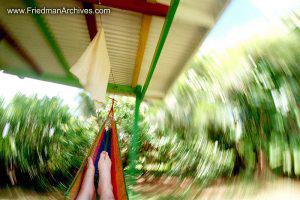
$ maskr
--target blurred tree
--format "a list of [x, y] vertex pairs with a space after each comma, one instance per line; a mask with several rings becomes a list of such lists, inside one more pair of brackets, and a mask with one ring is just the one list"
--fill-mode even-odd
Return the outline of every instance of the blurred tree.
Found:
[[79, 105], [77, 109], [80, 111], [81, 115], [85, 117], [86, 118], [88, 118], [92, 116], [96, 116], [96, 108], [94, 103], [92, 99], [83, 91], [78, 95]]
[[28, 97], [21, 95], [16, 95], [8, 106], [4, 109], [4, 113], [1, 117], [1, 129], [3, 132], [0, 142], [0, 150], [1, 170], [6, 169], [6, 172], [0, 173], [7, 173], [13, 185], [17, 182], [29, 187], [28, 180], [38, 189], [45, 190], [49, 184], [53, 183], [54, 185], [65, 184], [70, 180], [80, 165], [86, 149], [89, 146], [90, 140], [94, 134], [94, 131], [87, 128], [79, 121], [72, 117], [67, 106], [63, 106], [61, 100], [57, 98], [51, 98], [45, 97], [39, 100], [36, 96]]

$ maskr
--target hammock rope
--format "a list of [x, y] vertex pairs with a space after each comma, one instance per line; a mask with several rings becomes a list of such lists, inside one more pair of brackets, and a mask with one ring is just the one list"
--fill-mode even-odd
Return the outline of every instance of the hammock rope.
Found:
[[[107, 151], [112, 163], [111, 168], [111, 177], [113, 189], [115, 200], [124, 200], [129, 199], [127, 193], [121, 160], [121, 155], [119, 147], [119, 142], [117, 133], [116, 124], [114, 118], [114, 113], [115, 91], [113, 91], [112, 105], [102, 126], [99, 126], [99, 132], [92, 145], [85, 157], [84, 161], [82, 162], [81, 166], [72, 182], [67, 191], [65, 195], [66, 199], [76, 199], [82, 183], [86, 169], [89, 157], [91, 156], [93, 160], [95, 168], [95, 179], [98, 179], [99, 174], [98, 167], [98, 163], [101, 152], [103, 151]], [[114, 85], [116, 84], [112, 68], [110, 71]], [[100, 26], [101, 30], [103, 27], [102, 22], [101, 15], [99, 15]], [[94, 199], [98, 199], [98, 195], [94, 194]], [[109, 128], [105, 128], [109, 121]], [[100, 0], [99, 1], [100, 6]]]

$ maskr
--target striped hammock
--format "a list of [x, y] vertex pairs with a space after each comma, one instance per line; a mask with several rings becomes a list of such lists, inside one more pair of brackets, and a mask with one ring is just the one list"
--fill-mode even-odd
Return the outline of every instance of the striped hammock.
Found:
[[[102, 151], [107, 151], [111, 160], [112, 165], [111, 166], [111, 177], [113, 189], [115, 200], [124, 200], [128, 199], [125, 184], [122, 167], [120, 153], [119, 149], [117, 132], [116, 125], [113, 116], [114, 115], [113, 110], [113, 105], [107, 117], [107, 118], [93, 144], [89, 150], [83, 162], [82, 163], [80, 168], [68, 189], [65, 195], [65, 199], [76, 199], [82, 183], [86, 169], [87, 163], [88, 163], [88, 159], [91, 155], [95, 166], [95, 176], [98, 176], [98, 162], [100, 155]], [[110, 128], [107, 130], [105, 126], [109, 118], [110, 122]], [[94, 193], [94, 199], [98, 199], [96, 192]]]

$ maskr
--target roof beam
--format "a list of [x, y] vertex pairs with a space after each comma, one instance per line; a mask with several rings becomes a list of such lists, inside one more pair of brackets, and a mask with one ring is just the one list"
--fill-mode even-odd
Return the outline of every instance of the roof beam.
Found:
[[167, 16], [162, 29], [158, 43], [150, 66], [149, 71], [142, 90], [142, 100], [144, 99], [146, 92], [148, 88], [158, 61], [160, 56], [167, 37], [171, 27], [177, 8], [179, 4], [180, 0], [172, 0], [170, 5], [171, 5]]
[[142, 63], [145, 51], [149, 33], [152, 17], [152, 16], [147, 15], [143, 15], [142, 19], [142, 23], [140, 33], [139, 44], [137, 53], [136, 57], [134, 73], [133, 72], [133, 77], [131, 86], [134, 87], [136, 87], [138, 82], [139, 77]]
[[0, 40], [3, 39], [5, 39], [10, 46], [28, 63], [33, 71], [38, 74], [42, 74], [42, 71], [40, 67], [35, 63], [31, 57], [18, 43], [9, 33], [5, 28], [4, 26], [0, 24]]
[[[91, 42], [97, 33], [97, 26], [95, 14], [85, 14], [85, 17], [89, 33], [90, 38]], [[81, 4], [83, 4], [83, 8], [86, 9], [90, 9], [94, 10], [94, 8], [93, 4], [84, 2]]]
[[143, 0], [78, 0], [80, 1], [88, 3], [98, 4], [100, 3], [101, 5], [125, 10], [137, 12], [148, 15], [153, 15], [157, 16], [166, 17], [168, 12], [169, 6], [163, 4], [157, 3], [148, 3], [147, 1]]
[[[44, 37], [50, 46], [54, 54], [57, 58], [64, 70], [68, 77], [73, 77], [73, 75], [69, 72], [70, 67], [65, 58], [52, 32], [48, 26], [46, 22], [46, 21], [41, 14], [32, 14], [32, 15]], [[32, 8], [38, 7], [37, 2], [36, 4], [35, 0], [23, 0], [24, 4], [28, 7], [34, 7]]]
[[127, 85], [116, 84], [108, 83], [107, 88], [107, 92], [117, 94], [123, 94], [134, 95], [136, 91], [136, 89], [131, 87]]
[[[3, 68], [4, 72], [10, 74], [15, 75], [21, 78], [22, 78], [26, 77], [55, 83], [67, 85], [75, 87], [82, 88], [82, 87], [78, 79], [74, 79], [73, 77], [57, 76], [58, 75], [45, 74], [37, 75], [37, 74], [30, 71], [8, 68]], [[135, 95], [136, 89], [131, 87], [127, 85], [116, 84], [108, 83], [107, 88], [107, 92], [117, 94]]]

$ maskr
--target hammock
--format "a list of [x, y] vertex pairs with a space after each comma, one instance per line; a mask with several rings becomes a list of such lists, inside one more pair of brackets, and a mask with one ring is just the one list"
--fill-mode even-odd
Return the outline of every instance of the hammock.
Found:
[[[97, 177], [99, 172], [98, 171], [98, 162], [101, 152], [104, 151], [108, 152], [112, 164], [111, 167], [111, 178], [115, 200], [124, 200], [128, 199], [126, 191], [125, 183], [123, 173], [121, 162], [116, 125], [114, 119], [114, 113], [113, 109], [114, 99], [112, 102], [112, 107], [108, 114], [108, 115], [102, 127], [93, 144], [89, 150], [83, 162], [82, 163], [80, 168], [68, 189], [65, 195], [65, 199], [76, 199], [82, 183], [86, 169], [87, 163], [88, 163], [88, 159], [91, 155], [95, 166], [95, 176]], [[110, 122], [110, 128], [106, 129], [107, 122]], [[96, 192], [94, 193], [94, 200], [97, 197]]]

